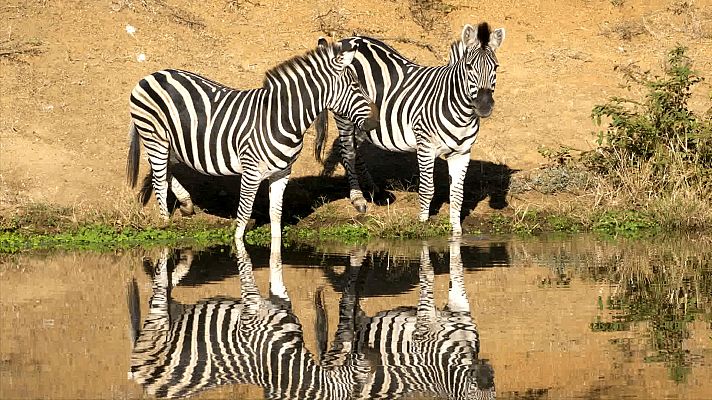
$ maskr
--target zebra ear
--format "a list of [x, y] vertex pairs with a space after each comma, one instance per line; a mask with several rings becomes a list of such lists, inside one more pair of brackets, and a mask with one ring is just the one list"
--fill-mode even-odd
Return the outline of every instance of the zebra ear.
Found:
[[492, 50], [495, 51], [500, 47], [505, 37], [505, 29], [503, 28], [498, 28], [492, 32], [490, 36], [489, 45]]
[[318, 47], [322, 47], [322, 48], [326, 47], [328, 43], [325, 37], [319, 37], [318, 42]]
[[478, 42], [477, 35], [477, 30], [473, 26], [469, 24], [465, 24], [461, 36], [461, 40], [463, 44], [467, 47], [472, 47]]

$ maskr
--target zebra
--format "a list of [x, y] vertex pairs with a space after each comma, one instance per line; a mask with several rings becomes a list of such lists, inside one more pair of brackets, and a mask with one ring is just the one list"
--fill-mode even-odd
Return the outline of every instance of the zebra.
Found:
[[143, 141], [152, 173], [152, 183], [162, 217], [168, 221], [167, 193], [169, 186], [181, 205], [181, 210], [190, 215], [193, 211], [193, 204], [189, 194], [169, 169], [168, 162], [172, 155], [198, 172], [215, 176], [242, 175], [235, 237], [243, 236], [260, 182], [265, 179], [270, 181], [269, 210], [272, 236], [279, 237], [283, 195], [292, 167], [303, 146], [304, 133], [322, 111], [328, 109], [348, 116], [362, 129], [370, 130], [377, 126], [377, 109], [361, 87], [353, 71], [346, 69], [353, 59], [357, 47], [346, 44], [329, 44], [321, 38], [317, 48], [280, 64], [267, 72], [261, 89], [236, 90], [191, 72], [169, 69], [155, 72], [141, 79], [131, 92], [130, 101], [131, 124], [130, 129], [130, 144], [127, 162], [127, 181], [132, 188], [136, 186], [140, 153], [139, 136]]
[[[429, 209], [434, 193], [433, 171], [435, 159], [442, 156], [447, 160], [450, 178], [450, 221], [453, 234], [461, 234], [461, 213], [464, 179], [470, 159], [470, 150], [476, 139], [481, 119], [491, 115], [494, 105], [493, 93], [495, 88], [498, 63], [495, 53], [505, 39], [505, 31], [502, 27], [492, 31], [484, 21], [475, 28], [467, 23], [462, 30], [461, 39], [451, 44], [449, 64], [435, 67], [421, 66], [400, 55], [395, 49], [374, 38], [359, 36], [342, 39], [340, 43], [358, 47], [357, 53], [349, 68], [356, 72], [363, 85], [380, 110], [380, 126], [372, 130], [365, 129], [346, 115], [334, 111], [339, 134], [342, 158], [349, 184], [351, 202], [359, 212], [366, 212], [366, 205], [356, 172], [360, 175], [369, 191], [380, 192], [356, 152], [357, 146], [365, 140], [384, 150], [399, 152], [416, 152], [419, 170], [419, 221], [426, 221], [429, 217]], [[316, 159], [320, 160], [327, 134], [326, 123], [317, 126]]]
[[450, 283], [447, 306], [441, 310], [437, 309], [434, 302], [434, 271], [430, 258], [428, 244], [422, 244], [419, 273], [420, 289], [417, 307], [402, 307], [380, 312], [371, 317], [361, 316], [357, 318], [356, 351], [367, 359], [372, 367], [365, 382], [360, 382], [360, 392], [353, 397], [367, 399], [390, 399], [420, 394], [449, 399], [494, 399], [496, 395], [494, 384], [494, 371], [486, 361], [478, 358], [480, 342], [477, 327], [472, 318], [467, 295], [464, 285], [464, 270], [460, 250], [461, 242], [454, 236], [450, 243]]
[[[208, 389], [227, 384], [250, 384], [262, 387], [266, 399], [349, 399], [358, 381], [362, 381], [368, 367], [356, 354], [344, 350], [346, 357], [332, 356], [329, 362], [318, 363], [315, 356], [305, 346], [302, 326], [291, 308], [291, 302], [282, 278], [281, 245], [279, 238], [273, 238], [270, 253], [270, 298], [261, 297], [254, 277], [252, 263], [242, 240], [236, 240], [237, 268], [240, 280], [241, 299], [234, 299], [223, 297], [202, 300], [193, 305], [177, 305], [171, 298], [171, 289], [179, 282], [169, 272], [169, 252], [164, 250], [156, 263], [148, 314], [141, 329], [133, 322], [141, 318], [136, 315], [138, 291], [134, 280], [128, 289], [129, 306], [133, 329], [133, 345], [129, 378], [143, 386], [148, 395], [171, 398], [191, 396]], [[351, 325], [340, 323], [334, 343], [351, 343], [353, 340], [337, 338]], [[190, 256], [181, 260], [174, 270], [183, 276], [190, 263]], [[341, 306], [347, 302], [352, 298], [345, 296]]]

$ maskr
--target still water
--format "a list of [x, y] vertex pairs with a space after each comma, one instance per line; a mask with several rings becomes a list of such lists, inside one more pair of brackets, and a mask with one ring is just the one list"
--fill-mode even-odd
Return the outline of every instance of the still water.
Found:
[[571, 236], [527, 238], [466, 237], [460, 240], [419, 242], [372, 242], [364, 245], [309, 248], [256, 247], [239, 244], [207, 249], [153, 249], [111, 254], [59, 252], [0, 257], [0, 398], [151, 398], [155, 397], [228, 398], [429, 398], [518, 399], [561, 398], [712, 399], [712, 256], [710, 239], [659, 239], [649, 242]]

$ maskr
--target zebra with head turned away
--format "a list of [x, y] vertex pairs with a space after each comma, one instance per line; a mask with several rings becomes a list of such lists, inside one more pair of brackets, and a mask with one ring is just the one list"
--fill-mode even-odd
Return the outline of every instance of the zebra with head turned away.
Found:
[[419, 273], [420, 289], [417, 307], [402, 307], [379, 312], [371, 317], [357, 316], [356, 351], [366, 359], [371, 367], [365, 381], [361, 382], [355, 398], [370, 399], [391, 399], [423, 395], [441, 399], [494, 399], [496, 395], [494, 383], [494, 371], [488, 362], [479, 358], [480, 343], [477, 327], [472, 318], [468, 299], [464, 284], [464, 271], [460, 248], [460, 241], [456, 236], [450, 243], [450, 285], [446, 307], [439, 309], [434, 304], [434, 270], [430, 258], [428, 245], [422, 244]]
[[[370, 131], [358, 126], [358, 122], [338, 111], [334, 112], [339, 132], [343, 163], [347, 174], [352, 204], [361, 212], [366, 212], [366, 204], [358, 179], [359, 174], [370, 192], [380, 192], [356, 152], [357, 145], [365, 140], [384, 150], [399, 152], [416, 152], [419, 171], [419, 220], [426, 221], [429, 216], [429, 207], [434, 194], [433, 170], [436, 158], [442, 156], [447, 160], [450, 179], [450, 221], [454, 235], [461, 233], [461, 213], [464, 179], [470, 159], [470, 150], [475, 141], [480, 125], [480, 118], [490, 116], [494, 106], [494, 93], [498, 63], [495, 52], [501, 46], [505, 36], [505, 30], [501, 28], [491, 31], [488, 23], [482, 23], [476, 28], [466, 24], [459, 39], [450, 48], [450, 62], [446, 65], [434, 67], [421, 66], [407, 59], [385, 43], [369, 37], [357, 36], [344, 39], [339, 42], [359, 48], [349, 68], [356, 72], [365, 89], [380, 109], [380, 126]], [[320, 159], [327, 133], [325, 123], [317, 124], [316, 158]]]
[[[173, 398], [190, 396], [211, 388], [225, 385], [246, 384], [260, 386], [266, 399], [350, 399], [358, 380], [362, 380], [368, 368], [363, 359], [343, 348], [344, 357], [332, 356], [329, 362], [319, 361], [306, 347], [302, 325], [292, 310], [291, 301], [282, 279], [281, 242], [275, 237], [270, 248], [269, 297], [264, 299], [260, 294], [253, 272], [252, 262], [241, 240], [236, 240], [237, 270], [239, 274], [241, 299], [234, 299], [223, 297], [200, 300], [196, 304], [178, 305], [172, 299], [171, 291], [190, 266], [190, 257], [181, 259], [171, 271], [168, 251], [164, 251], [155, 266], [152, 279], [153, 283], [148, 312], [141, 329], [138, 314], [138, 290], [134, 280], [128, 289], [129, 309], [131, 315], [133, 347], [129, 377], [143, 386], [148, 395]], [[352, 342], [353, 326], [339, 322], [334, 343]], [[343, 304], [352, 298], [345, 295], [341, 302], [344, 309], [351, 308]], [[351, 337], [338, 338], [350, 329]]]
[[193, 206], [189, 193], [170, 172], [168, 163], [170, 155], [199, 172], [213, 176], [242, 175], [235, 237], [242, 237], [252, 210], [255, 195], [262, 180], [269, 179], [271, 234], [276, 237], [281, 235], [280, 224], [283, 194], [294, 163], [303, 146], [304, 133], [322, 111], [329, 109], [354, 121], [359, 128], [370, 130], [377, 126], [377, 110], [359, 84], [356, 75], [346, 68], [352, 61], [356, 48], [349, 44], [328, 44], [321, 39], [318, 48], [279, 64], [267, 73], [262, 87], [248, 90], [236, 90], [187, 71], [173, 70], [158, 71], [141, 79], [131, 93], [130, 106], [132, 119], [127, 169], [129, 185], [136, 187], [140, 151], [139, 136], [143, 141], [152, 173], [152, 182], [162, 217], [168, 219], [167, 193], [169, 187], [181, 204], [181, 211], [192, 214]]

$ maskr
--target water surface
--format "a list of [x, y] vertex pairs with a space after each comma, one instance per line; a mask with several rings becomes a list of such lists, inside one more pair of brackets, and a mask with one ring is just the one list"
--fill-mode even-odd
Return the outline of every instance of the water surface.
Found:
[[362, 246], [305, 248], [220, 247], [209, 249], [158, 249], [112, 254], [61, 252], [5, 256], [0, 267], [0, 398], [141, 398], [150, 397], [235, 398], [398, 398], [489, 398], [522, 399], [553, 398], [712, 398], [712, 259], [710, 242], [698, 239], [658, 239], [655, 243], [576, 237], [509, 238], [467, 237], [461, 240], [399, 243], [373, 242]]

